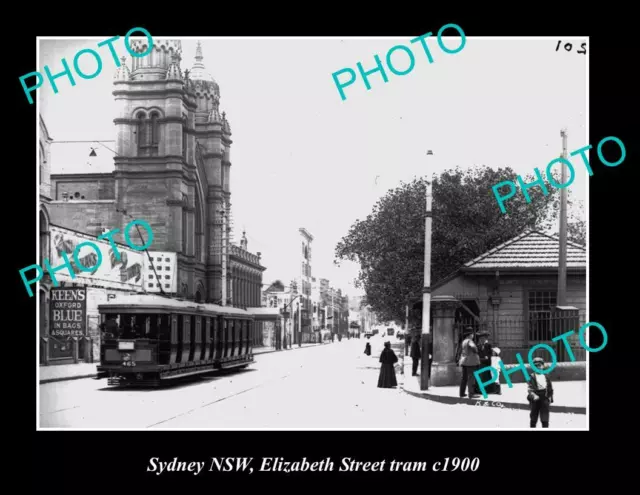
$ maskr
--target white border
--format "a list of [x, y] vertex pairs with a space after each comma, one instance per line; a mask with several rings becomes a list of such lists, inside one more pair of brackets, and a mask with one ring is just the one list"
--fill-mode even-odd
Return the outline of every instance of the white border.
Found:
[[[532, 428], [421, 428], [417, 429], [411, 428], [204, 428], [126, 428], [122, 429], [106, 428], [40, 428], [40, 421], [39, 381], [40, 337], [40, 309], [39, 293], [40, 285], [38, 282], [36, 293], [36, 330], [37, 351], [36, 360], [36, 431], [496, 431], [532, 431]], [[176, 36], [164, 35], [158, 38], [199, 40], [214, 39], [226, 39], [230, 40], [249, 39], [281, 40], [312, 39], [320, 40], [333, 39], [382, 39], [397, 40], [400, 36], [374, 36], [362, 37], [340, 36], [311, 36], [307, 37], [297, 36], [293, 37], [283, 36], [266, 37], [262, 36]], [[39, 259], [40, 243], [39, 219], [40, 207], [40, 173], [38, 149], [40, 137], [39, 122], [40, 110], [39, 105], [40, 99], [36, 98], [36, 164], [37, 170], [36, 179], [36, 263]], [[589, 176], [586, 181], [586, 193], [585, 206], [587, 266], [586, 271], [586, 322], [589, 322], [590, 307], [589, 303], [590, 259], [589, 235], [590, 231], [589, 212]], [[495, 40], [561, 40], [585, 39], [590, 46], [590, 36], [544, 36], [502, 37], [498, 36], [484, 37], [467, 36], [466, 39]], [[39, 40], [81, 40], [106, 39], [112, 36], [37, 36], [36, 41], [36, 67], [40, 67]], [[590, 431], [589, 351], [586, 352], [586, 370], [587, 428], [559, 428], [548, 431]], [[586, 60], [586, 134], [589, 139], [589, 96], [590, 92], [589, 75], [589, 49], [587, 49]], [[459, 36], [443, 36], [442, 38], [456, 38]], [[589, 345], [589, 334], [585, 340]], [[132, 36], [133, 39], [144, 37]], [[542, 431], [535, 428], [533, 431]]]

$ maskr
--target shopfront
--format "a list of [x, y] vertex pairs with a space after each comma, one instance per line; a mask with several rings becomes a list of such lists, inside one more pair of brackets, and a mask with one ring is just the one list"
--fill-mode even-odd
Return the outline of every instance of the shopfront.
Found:
[[[142, 292], [145, 277], [149, 279], [145, 265], [146, 253], [134, 251], [126, 246], [118, 244], [119, 260], [116, 256], [110, 244], [84, 234], [57, 226], [49, 226], [50, 230], [48, 236], [51, 240], [48, 257], [51, 267], [55, 268], [64, 264], [63, 252], [73, 261], [73, 254], [79, 244], [89, 241], [99, 247], [103, 259], [96, 271], [86, 272], [80, 270], [74, 265], [74, 277], [65, 269], [55, 272], [58, 287], [54, 287], [48, 274], [44, 278], [48, 282], [39, 286], [40, 305], [39, 309], [40, 325], [40, 364], [45, 365], [71, 364], [85, 362], [97, 362], [99, 358], [100, 336], [98, 305], [123, 294]], [[92, 253], [92, 248], [85, 245], [80, 248], [77, 258], [82, 259]]]

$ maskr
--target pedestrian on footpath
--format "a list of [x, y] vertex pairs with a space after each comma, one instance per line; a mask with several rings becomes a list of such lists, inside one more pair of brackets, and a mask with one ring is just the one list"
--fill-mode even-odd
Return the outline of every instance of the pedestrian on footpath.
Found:
[[364, 353], [368, 356], [372, 355], [371, 354], [371, 346], [370, 342], [367, 342], [366, 344]]
[[469, 398], [474, 398], [479, 396], [476, 392], [476, 382], [474, 372], [479, 369], [480, 359], [479, 360], [478, 349], [473, 338], [473, 328], [469, 326], [464, 329], [464, 339], [461, 348], [461, 358], [459, 364], [462, 368], [462, 377], [460, 385], [459, 394], [461, 398], [465, 397], [465, 386], [468, 390]]
[[498, 347], [492, 347], [491, 367], [495, 370], [495, 381], [485, 388], [488, 394], [494, 394], [501, 395], [501, 388], [500, 379], [501, 369], [500, 365], [501, 361], [500, 355], [501, 351]]
[[528, 396], [527, 398], [530, 403], [530, 428], [536, 428], [539, 417], [543, 429], [549, 427], [550, 404], [553, 403], [553, 389], [551, 381], [548, 375], [543, 374], [539, 371], [544, 369], [545, 365], [544, 360], [540, 357], [536, 357], [533, 361], [532, 371], [534, 372], [531, 378], [528, 382]]
[[411, 347], [411, 351], [410, 355], [412, 359], [412, 376], [418, 376], [417, 372], [419, 364], [421, 357], [421, 351], [419, 342], [417, 336], [414, 336], [413, 341]]
[[398, 362], [398, 358], [392, 349], [389, 341], [384, 342], [384, 348], [380, 356], [379, 362], [381, 363], [381, 366], [378, 383], [378, 388], [392, 388], [397, 386], [397, 382], [394, 365]]
[[[478, 344], [478, 350], [481, 368], [491, 367], [492, 347], [490, 343], [488, 338], [485, 338], [483, 342]], [[480, 375], [480, 379], [485, 383], [490, 381], [492, 375], [490, 370], [487, 370]]]

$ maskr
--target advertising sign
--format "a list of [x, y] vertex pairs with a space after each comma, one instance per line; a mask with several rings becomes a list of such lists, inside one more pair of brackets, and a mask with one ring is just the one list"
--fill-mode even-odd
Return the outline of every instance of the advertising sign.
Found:
[[83, 337], [86, 333], [86, 289], [74, 287], [72, 288], [51, 288], [50, 299], [50, 328], [49, 332], [51, 337]]
[[[126, 289], [138, 291], [142, 291], [144, 259], [147, 253], [133, 250], [124, 245], [118, 245], [117, 249], [121, 259], [117, 260], [113, 249], [108, 241], [99, 240], [88, 235], [78, 233], [59, 227], [51, 226], [51, 249], [49, 260], [52, 268], [63, 265], [65, 261], [61, 253], [65, 252], [74, 269], [75, 278], [72, 280], [67, 268], [55, 272], [55, 276], [58, 281], [71, 281], [92, 286]], [[73, 254], [77, 245], [86, 242], [91, 242], [99, 248], [103, 259], [94, 272], [82, 271], [76, 265]], [[96, 265], [98, 256], [91, 246], [85, 245], [80, 248], [77, 258], [83, 266], [90, 267]]]

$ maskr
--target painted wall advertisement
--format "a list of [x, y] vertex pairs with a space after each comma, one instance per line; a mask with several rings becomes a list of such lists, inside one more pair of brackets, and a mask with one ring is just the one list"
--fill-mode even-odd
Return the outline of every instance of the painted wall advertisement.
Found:
[[51, 288], [50, 307], [50, 335], [53, 337], [83, 337], [86, 333], [86, 317], [87, 313], [86, 288]]
[[[67, 269], [63, 269], [55, 272], [55, 276], [58, 281], [72, 281], [80, 284], [142, 291], [145, 253], [133, 250], [123, 245], [117, 245], [117, 250], [121, 259], [117, 259], [113, 249], [108, 241], [98, 240], [89, 236], [51, 225], [51, 250], [49, 259], [51, 267], [58, 267], [65, 263], [61, 253], [66, 253], [74, 270], [75, 278], [72, 279]], [[75, 262], [73, 255], [77, 245], [88, 241], [99, 247], [102, 259], [96, 270], [92, 271], [81, 271]], [[97, 265], [98, 257], [95, 250], [89, 245], [85, 245], [80, 248], [77, 258], [83, 266], [89, 267]]]
[[[87, 293], [85, 288], [51, 288], [50, 296], [49, 358], [53, 360], [73, 359], [74, 337], [83, 337], [86, 333], [86, 311]], [[77, 342], [79, 356], [84, 356], [85, 340], [80, 338]]]

